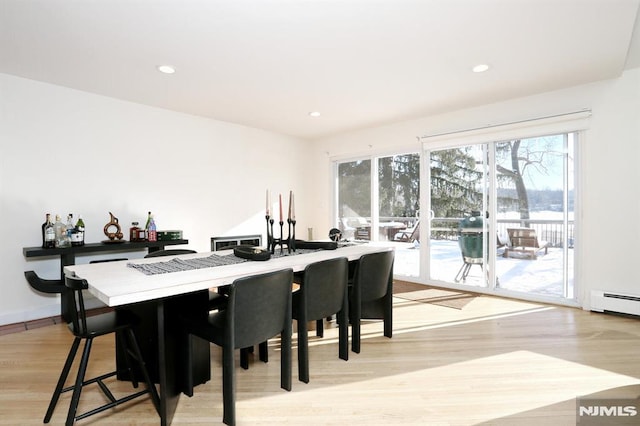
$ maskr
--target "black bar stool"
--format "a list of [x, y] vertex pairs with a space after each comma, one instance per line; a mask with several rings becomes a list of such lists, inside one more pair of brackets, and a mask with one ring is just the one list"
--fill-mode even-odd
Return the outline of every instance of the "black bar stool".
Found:
[[[156, 389], [150, 378], [139, 349], [133, 328], [137, 321], [136, 317], [126, 311], [118, 311], [87, 317], [84, 302], [82, 291], [88, 288], [87, 281], [77, 278], [66, 277], [65, 284], [70, 293], [73, 309], [69, 309], [70, 319], [69, 328], [75, 337], [54, 392], [43, 423], [49, 423], [61, 393], [73, 391], [71, 401], [65, 425], [71, 426], [74, 422], [149, 393], [155, 408], [159, 412], [160, 400]], [[116, 399], [104, 383], [104, 379], [117, 375], [119, 371], [114, 371], [85, 381], [85, 375], [94, 338], [105, 335], [115, 333], [117, 339], [124, 349], [126, 370], [129, 374], [134, 388], [138, 388], [138, 382], [132, 368], [132, 361], [136, 362], [146, 384], [146, 389], [140, 390], [129, 395]], [[109, 401], [108, 403], [82, 414], [77, 415], [76, 411], [83, 387], [96, 382]], [[84, 339], [85, 344], [75, 384], [65, 388], [65, 383], [80, 345]]]

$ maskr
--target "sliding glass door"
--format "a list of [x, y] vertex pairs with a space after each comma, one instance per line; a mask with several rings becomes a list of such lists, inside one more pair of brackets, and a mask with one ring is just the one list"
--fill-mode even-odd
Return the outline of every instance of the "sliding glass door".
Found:
[[[498, 294], [549, 299], [575, 299], [574, 281], [575, 203], [575, 156], [577, 133], [553, 133], [546, 136], [505, 139], [493, 142], [457, 144], [450, 138], [440, 144], [424, 144], [422, 155], [413, 153], [369, 157], [335, 162], [336, 193], [335, 204], [336, 227], [340, 228], [344, 239], [388, 244], [396, 249], [395, 275], [401, 278], [408, 277], [424, 283], [456, 288], [467, 287]], [[427, 195], [427, 199], [421, 201], [420, 192]]]
[[567, 133], [548, 136], [425, 150], [425, 156], [429, 169], [430, 195], [429, 205], [432, 217], [429, 222], [428, 267], [428, 280], [448, 285], [479, 287], [498, 292], [517, 292], [552, 298], [574, 299], [573, 276], [574, 213], [574, 158], [576, 134]]
[[342, 237], [347, 240], [372, 241], [391, 245], [396, 248], [396, 257], [394, 269], [396, 275], [412, 277], [419, 277], [420, 263], [420, 156], [417, 152], [387, 156], [382, 156], [335, 162], [336, 188], [336, 225], [342, 233]]
[[574, 298], [573, 260], [574, 256], [574, 196], [575, 192], [574, 165], [575, 133], [569, 133], [528, 139], [506, 141], [495, 143], [497, 183], [496, 227], [501, 246], [498, 250], [500, 254], [496, 267], [500, 277], [500, 288], [512, 291], [524, 292], [555, 298]]
[[394, 271], [396, 275], [406, 277], [418, 277], [420, 272], [420, 155], [416, 153], [377, 157], [377, 191], [376, 189], [377, 199], [378, 220], [377, 224], [378, 230], [377, 241], [384, 241], [394, 246], [396, 253], [394, 264]]
[[466, 285], [488, 287], [488, 241], [487, 237], [489, 222], [485, 220], [488, 209], [488, 170], [487, 157], [488, 145], [480, 144], [429, 151], [430, 188], [429, 255], [429, 280], [452, 283], [462, 282]]

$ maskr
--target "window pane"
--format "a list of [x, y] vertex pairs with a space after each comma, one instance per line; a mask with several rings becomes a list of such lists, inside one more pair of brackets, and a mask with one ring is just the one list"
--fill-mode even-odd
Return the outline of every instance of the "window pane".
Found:
[[378, 241], [392, 241], [395, 249], [394, 275], [418, 277], [420, 273], [420, 247], [419, 224], [420, 189], [420, 154], [412, 153], [378, 158]]
[[499, 288], [559, 298], [573, 298], [573, 249], [565, 250], [568, 242], [573, 243], [573, 179], [566, 169], [573, 170], [573, 156], [569, 154], [567, 141], [569, 136], [573, 139], [573, 134], [560, 134], [524, 139], [518, 139], [496, 143], [497, 213], [498, 242], [505, 245], [501, 248], [502, 256], [498, 262], [496, 271], [500, 278]]
[[430, 192], [432, 213], [429, 244], [430, 279], [451, 283], [458, 282], [479, 287], [486, 287], [488, 283], [484, 265], [486, 264], [486, 224], [484, 220], [486, 184], [486, 146], [481, 144], [431, 151], [429, 160], [431, 173]]
[[341, 163], [338, 164], [338, 213], [339, 227], [345, 239], [369, 239], [370, 235], [371, 217], [371, 161], [367, 159]]
[[413, 226], [417, 219], [419, 210], [420, 157], [417, 153], [378, 158], [378, 167], [379, 240], [394, 240], [396, 234], [399, 229]]

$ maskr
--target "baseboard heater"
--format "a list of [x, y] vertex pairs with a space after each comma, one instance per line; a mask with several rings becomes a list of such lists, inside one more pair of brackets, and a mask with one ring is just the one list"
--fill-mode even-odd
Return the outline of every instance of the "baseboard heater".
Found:
[[619, 313], [640, 316], [640, 296], [602, 291], [603, 290], [591, 290], [591, 310], [598, 312], [606, 312]]

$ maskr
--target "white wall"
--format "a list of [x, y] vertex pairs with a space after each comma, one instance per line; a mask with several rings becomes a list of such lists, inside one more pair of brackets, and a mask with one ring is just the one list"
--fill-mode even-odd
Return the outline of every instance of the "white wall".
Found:
[[[0, 74], [0, 220], [2, 227], [0, 250], [1, 267], [0, 272], [0, 325], [58, 314], [58, 299], [37, 294], [28, 286], [23, 275], [24, 270], [34, 270], [44, 278], [59, 278], [59, 262], [54, 258], [26, 260], [21, 248], [41, 245], [40, 227], [46, 213], [82, 214], [87, 227], [86, 242], [97, 242], [105, 239], [102, 228], [109, 220], [109, 211], [113, 212], [126, 233], [133, 219], [144, 223], [147, 210], [155, 214], [159, 229], [181, 229], [190, 243], [188, 248], [209, 252], [211, 236], [264, 233], [265, 190], [270, 187], [276, 200], [278, 192], [295, 191], [298, 226], [306, 238], [307, 207], [313, 203], [306, 178], [304, 159], [309, 157], [309, 143], [285, 136], [255, 129], [116, 100], [52, 85]], [[117, 257], [121, 254], [77, 258], [79, 264], [96, 257]], [[125, 254], [128, 258], [141, 257], [144, 251]]]
[[[590, 127], [580, 145], [580, 226], [579, 245], [576, 250], [577, 264], [577, 283], [580, 300], [587, 309], [589, 289], [602, 289], [640, 295], [640, 283], [637, 278], [638, 243], [640, 239], [640, 165], [640, 69], [636, 68], [625, 73], [617, 79], [449, 113], [350, 133], [317, 141], [313, 147], [315, 160], [315, 193], [326, 194], [331, 192], [331, 158], [385, 152], [398, 148], [412, 147], [419, 152], [421, 146], [416, 137], [558, 114], [591, 108]], [[316, 228], [327, 229], [334, 225], [331, 221], [331, 206], [328, 199], [313, 216]]]
[[[345, 134], [311, 143], [264, 131], [139, 105], [60, 87], [0, 74], [0, 218], [2, 232], [0, 280], [0, 325], [57, 314], [58, 299], [41, 295], [29, 289], [22, 272], [31, 268], [47, 279], [59, 276], [57, 260], [25, 260], [22, 247], [40, 245], [40, 226], [46, 212], [83, 214], [88, 229], [87, 242], [103, 240], [102, 228], [109, 219], [108, 211], [114, 212], [125, 230], [132, 220], [144, 221], [147, 210], [155, 212], [160, 229], [182, 229], [193, 250], [208, 251], [210, 236], [264, 233], [264, 189], [284, 193], [295, 190], [299, 235], [306, 239], [306, 228], [314, 227], [314, 237], [322, 239], [331, 227], [331, 158], [407, 148], [421, 149], [416, 137], [590, 108], [593, 112], [587, 137], [581, 142], [580, 163], [582, 174], [580, 216], [582, 233], [577, 251], [577, 281], [584, 294], [593, 288], [640, 294], [636, 265], [637, 243], [640, 239], [640, 199], [637, 185], [640, 180], [640, 69], [630, 70], [618, 79]], [[94, 256], [78, 258], [78, 263], [88, 262]], [[142, 256], [143, 252], [127, 253], [130, 258]]]

